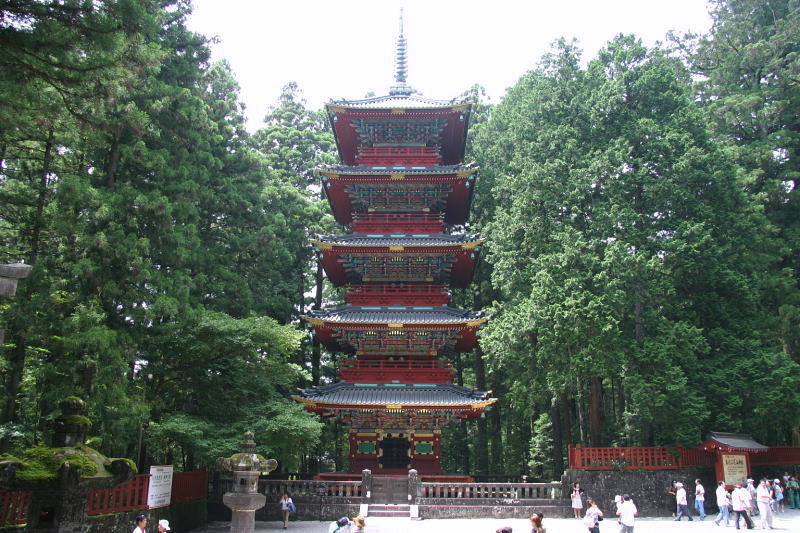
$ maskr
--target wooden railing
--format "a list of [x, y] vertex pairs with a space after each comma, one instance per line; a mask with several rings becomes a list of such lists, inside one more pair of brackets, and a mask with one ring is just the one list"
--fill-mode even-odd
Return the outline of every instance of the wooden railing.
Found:
[[137, 510], [147, 508], [147, 498], [150, 475], [136, 475], [134, 479], [115, 488], [97, 489], [88, 491], [88, 500], [87, 515], [96, 515]]
[[[87, 515], [95, 515], [148, 509], [147, 502], [150, 475], [136, 475], [134, 479], [115, 488], [95, 489], [88, 491]], [[208, 471], [195, 471], [193, 472], [178, 472], [173, 474], [171, 504], [182, 503], [206, 498], [208, 491]]]
[[422, 482], [420, 486], [419, 498], [448, 498], [471, 499], [489, 499], [493, 500], [502, 499], [518, 500], [527, 499], [562, 499], [562, 484], [557, 482], [549, 483], [431, 483]]
[[691, 466], [704, 466], [713, 464], [713, 454], [699, 449], [655, 447], [583, 447], [579, 445], [569, 445], [569, 468], [587, 470], [619, 470], [630, 469], [661, 470], [678, 469]]
[[441, 160], [437, 147], [361, 147], [357, 156], [357, 163], [361, 165], [376, 166], [391, 166], [395, 165], [410, 166], [431, 166], [438, 165]]
[[770, 447], [767, 451], [759, 453], [754, 453], [750, 455], [750, 461], [752, 465], [800, 465], [800, 447]]
[[203, 499], [207, 498], [208, 488], [208, 472], [204, 470], [199, 471], [174, 473], [173, 477], [171, 497], [171, 504], [181, 503]]
[[387, 383], [396, 380], [402, 382], [427, 383], [448, 383], [454, 378], [449, 362], [436, 360], [430, 361], [396, 361], [374, 360], [344, 360], [340, 370], [340, 378], [345, 381], [357, 381]]
[[29, 509], [31, 501], [32, 493], [23, 491], [0, 491], [0, 526], [16, 526], [23, 525], [27, 523]]
[[353, 214], [352, 230], [356, 233], [394, 233], [421, 234], [442, 233], [444, 229], [444, 214], [399, 213], [372, 213], [368, 214]]

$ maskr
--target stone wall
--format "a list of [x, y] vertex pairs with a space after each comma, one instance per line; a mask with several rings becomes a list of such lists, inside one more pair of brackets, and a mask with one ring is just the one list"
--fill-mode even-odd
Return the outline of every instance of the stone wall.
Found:
[[567, 517], [572, 515], [569, 507], [565, 505], [561, 506], [550, 503], [535, 505], [520, 503], [512, 503], [508, 504], [500, 503], [496, 505], [481, 505], [474, 501], [469, 504], [453, 505], [454, 502], [446, 500], [440, 503], [420, 503], [419, 508], [419, 517], [429, 519], [466, 518], [527, 519], [536, 512], [542, 512], [545, 517]]
[[[676, 505], [674, 497], [666, 492], [674, 479], [683, 482], [689, 496], [694, 495], [694, 480], [699, 478], [707, 492], [706, 505], [706, 513], [716, 512], [716, 501], [713, 495], [717, 485], [713, 467], [698, 467], [679, 470], [636, 471], [594, 471], [568, 470], [561, 479], [564, 484], [564, 494], [570, 495], [573, 482], [579, 482], [585, 492], [584, 505], [586, 497], [593, 498], [604, 513], [614, 514], [615, 507], [613, 501], [615, 495], [630, 494], [638, 509], [638, 516], [670, 516], [675, 513]], [[693, 514], [693, 498], [689, 497], [689, 504]]]
[[[290, 514], [290, 521], [300, 520], [317, 521], [332, 521], [344, 516], [352, 518], [359, 514], [361, 501], [341, 499], [337, 501], [323, 501], [327, 498], [321, 498], [314, 502], [304, 501], [302, 499], [293, 497], [297, 512]], [[256, 511], [256, 521], [282, 521], [282, 515], [278, 503], [268, 501], [265, 507]], [[209, 520], [214, 521], [231, 521], [231, 511], [219, 501], [209, 501]]]

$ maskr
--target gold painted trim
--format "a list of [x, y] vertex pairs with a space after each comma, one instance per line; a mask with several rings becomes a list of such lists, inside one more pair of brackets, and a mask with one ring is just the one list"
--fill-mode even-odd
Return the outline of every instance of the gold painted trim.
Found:
[[433, 438], [435, 434], [431, 433], [413, 433], [414, 438], [415, 437], [426, 438]]
[[338, 113], [342, 113], [346, 111], [348, 109], [345, 107], [334, 105], [327, 104], [326, 106], [328, 110]]
[[496, 402], [498, 398], [491, 398], [491, 399], [481, 402], [470, 404], [471, 409], [479, 409], [484, 408]]
[[376, 437], [377, 435], [377, 433], [376, 433], [372, 432], [374, 433], [356, 433], [355, 435], [358, 437]]
[[389, 251], [404, 251], [405, 247], [403, 246], [389, 246]]
[[402, 409], [402, 404], [386, 404], [385, 408], [388, 409]]
[[329, 250], [333, 249], [333, 244], [320, 241], [311, 239], [310, 241], [312, 245], [313, 245], [317, 247], [321, 249], [319, 250]]
[[396, 109], [392, 109], [391, 112], [393, 114], [404, 114], [406, 113], [406, 109], [398, 108], [394, 108]]
[[404, 174], [390, 174], [390, 179], [395, 180], [402, 180], [406, 178], [406, 175]]
[[483, 318], [476, 320], [472, 321], [468, 321], [466, 324], [467, 327], [475, 327], [480, 325], [488, 321], [488, 318]]
[[463, 111], [469, 108], [469, 104], [462, 104], [451, 107], [451, 111], [458, 112]]
[[387, 327], [392, 328], [403, 328], [405, 324], [401, 323], [389, 323], [388, 322]]
[[301, 318], [310, 324], [316, 326], [321, 326], [325, 324], [324, 320], [310, 317], [302, 314]]
[[319, 170], [319, 174], [329, 178], [330, 179], [336, 179], [340, 177], [340, 175], [339, 174], [328, 171]]
[[478, 240], [462, 244], [461, 248], [465, 250], [470, 250], [476, 248], [476, 247], [481, 245], [486, 242], [486, 239], [478, 239]]
[[479, 170], [476, 168], [472, 169], [458, 172], [455, 174], [460, 178], [462, 178], [467, 177], [477, 172]]

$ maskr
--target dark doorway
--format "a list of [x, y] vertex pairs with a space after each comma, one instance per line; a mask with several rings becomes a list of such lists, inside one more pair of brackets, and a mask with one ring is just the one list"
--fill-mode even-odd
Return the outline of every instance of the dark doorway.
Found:
[[380, 445], [382, 452], [382, 456], [378, 459], [384, 469], [407, 469], [410, 465], [410, 459], [408, 454], [409, 446], [409, 442], [406, 438], [398, 437], [389, 437], [381, 440]]

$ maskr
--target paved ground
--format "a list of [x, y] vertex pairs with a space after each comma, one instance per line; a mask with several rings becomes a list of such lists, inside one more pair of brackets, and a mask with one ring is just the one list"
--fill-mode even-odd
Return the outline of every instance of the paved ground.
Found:
[[[367, 517], [365, 533], [492, 533], [499, 528], [510, 525], [516, 533], [530, 533], [530, 525], [527, 520], [473, 519], [429, 520], [414, 521], [404, 518], [371, 518]], [[700, 533], [728, 531], [734, 531], [733, 523], [729, 528], [715, 526], [711, 515], [704, 522], [696, 519], [692, 522], [684, 521], [677, 523], [671, 518], [643, 518], [636, 521], [635, 529], [636, 533]], [[548, 533], [587, 533], [587, 529], [577, 519], [555, 519], [545, 518], [544, 524]], [[800, 510], [788, 510], [776, 518], [773, 524], [776, 530], [800, 533]], [[329, 522], [290, 522], [288, 533], [327, 533]], [[201, 529], [196, 529], [191, 533], [222, 533], [229, 530], [229, 524], [217, 522]], [[282, 531], [282, 524], [278, 522], [256, 522], [256, 533]], [[618, 533], [619, 529], [615, 519], [600, 522], [600, 533]], [[759, 517], [755, 517], [755, 527], [759, 528]]]

